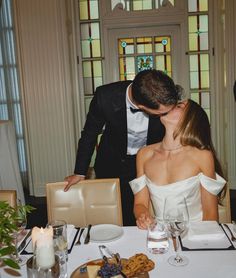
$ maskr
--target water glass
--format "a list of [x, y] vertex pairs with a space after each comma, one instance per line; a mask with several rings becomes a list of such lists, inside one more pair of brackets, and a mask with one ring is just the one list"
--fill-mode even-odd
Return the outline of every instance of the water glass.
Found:
[[164, 223], [155, 219], [153, 223], [149, 226], [147, 234], [147, 248], [150, 253], [155, 254], [162, 254], [167, 252], [169, 248], [169, 244], [168, 233], [167, 231]]
[[55, 255], [59, 256], [60, 274], [60, 278], [64, 278], [68, 277], [67, 270], [68, 252], [67, 233], [67, 225], [65, 221], [61, 220], [56, 220], [49, 222], [46, 227], [52, 227], [53, 229], [53, 236]]

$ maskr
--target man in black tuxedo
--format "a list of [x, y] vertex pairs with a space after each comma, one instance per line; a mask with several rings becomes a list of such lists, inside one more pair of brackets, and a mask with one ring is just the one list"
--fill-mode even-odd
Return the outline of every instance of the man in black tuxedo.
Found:
[[153, 70], [145, 70], [137, 74], [133, 81], [121, 81], [105, 85], [98, 87], [91, 102], [85, 125], [79, 141], [74, 174], [65, 178], [68, 183], [64, 190], [66, 191], [74, 184], [85, 178], [97, 140], [98, 135], [102, 132], [101, 139], [97, 151], [94, 168], [96, 174], [96, 178], [114, 178], [120, 178], [123, 219], [124, 226], [137, 225], [133, 213], [133, 194], [128, 182], [136, 177], [136, 153], [142, 146], [155, 143], [161, 141], [164, 135], [164, 128], [160, 122], [159, 118], [160, 114], [166, 114], [175, 106], [178, 100], [179, 96], [177, 88], [171, 78], [161, 71]]

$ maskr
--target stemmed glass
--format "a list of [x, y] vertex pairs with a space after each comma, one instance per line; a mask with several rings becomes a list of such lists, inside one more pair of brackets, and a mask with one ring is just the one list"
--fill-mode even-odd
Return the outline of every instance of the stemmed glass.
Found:
[[19, 255], [18, 248], [18, 236], [26, 229], [27, 223], [27, 217], [26, 213], [25, 213], [21, 211], [17, 211], [17, 216], [15, 222], [16, 227], [17, 225], [17, 230], [13, 233], [15, 248], [15, 253], [14, 260], [20, 265], [22, 265], [26, 263], [27, 259], [26, 257], [22, 256]]
[[170, 196], [165, 199], [164, 209], [164, 213], [163, 217], [169, 231], [170, 232], [173, 239], [175, 251], [175, 256], [171, 256], [168, 260], [168, 261], [171, 265], [178, 266], [182, 266], [187, 265], [189, 261], [188, 258], [179, 254], [179, 239], [178, 239], [180, 235], [188, 230], [189, 217], [188, 210], [185, 198], [180, 196], [174, 195], [175, 196]]

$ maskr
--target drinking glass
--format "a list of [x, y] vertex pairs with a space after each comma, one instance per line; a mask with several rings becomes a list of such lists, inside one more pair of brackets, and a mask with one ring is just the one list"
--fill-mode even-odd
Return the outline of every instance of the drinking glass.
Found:
[[170, 196], [165, 199], [164, 209], [164, 213], [163, 218], [172, 237], [176, 254], [168, 259], [168, 261], [171, 265], [178, 266], [182, 266], [187, 265], [189, 261], [188, 258], [179, 254], [179, 236], [183, 233], [187, 231], [188, 227], [189, 220], [189, 216], [186, 201], [184, 197], [173, 195], [175, 196]]
[[150, 253], [155, 254], [162, 254], [167, 252], [169, 248], [169, 245], [168, 232], [167, 232], [165, 223], [162, 222], [157, 219], [156, 219], [149, 225], [147, 235], [147, 248]]
[[20, 256], [18, 250], [18, 238], [22, 233], [25, 229], [27, 225], [27, 218], [26, 213], [20, 212], [21, 211], [17, 212], [17, 218], [15, 223], [17, 227], [17, 229], [13, 234], [14, 241], [15, 247], [15, 252], [14, 259], [19, 265], [23, 265], [26, 263], [27, 259], [25, 256]]
[[60, 278], [64, 278], [68, 277], [67, 272], [68, 249], [67, 236], [67, 225], [65, 221], [61, 220], [56, 220], [49, 222], [46, 227], [52, 227], [53, 229], [53, 237], [55, 254], [59, 257], [60, 273]]

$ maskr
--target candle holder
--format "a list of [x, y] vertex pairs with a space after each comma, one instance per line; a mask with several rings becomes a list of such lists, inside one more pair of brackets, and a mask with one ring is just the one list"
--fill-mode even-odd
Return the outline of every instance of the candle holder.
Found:
[[56, 254], [55, 257], [55, 262], [53, 266], [49, 268], [45, 269], [43, 269], [37, 266], [36, 262], [36, 258], [35, 255], [33, 256], [27, 260], [26, 267], [27, 265], [27, 277], [30, 278], [59, 278], [60, 276], [60, 271], [59, 258]]

